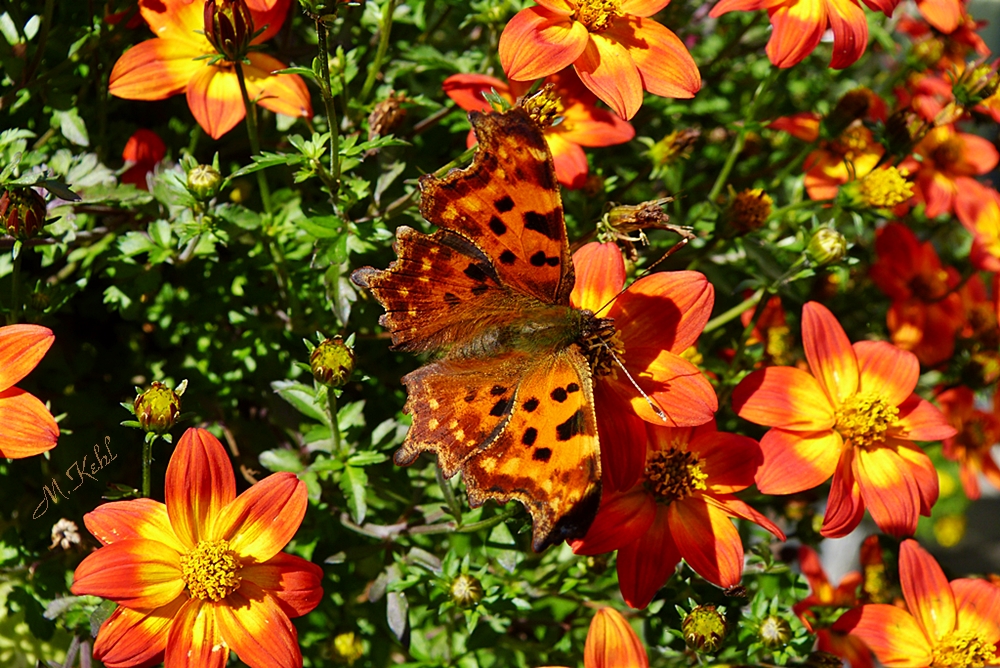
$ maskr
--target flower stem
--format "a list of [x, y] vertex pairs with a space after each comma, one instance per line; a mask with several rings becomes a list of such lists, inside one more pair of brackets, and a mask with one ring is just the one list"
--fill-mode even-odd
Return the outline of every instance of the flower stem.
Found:
[[332, 387], [327, 388], [328, 409], [334, 445], [334, 451], [339, 454], [347, 454], [342, 452], [342, 437], [339, 426], [337, 398], [336, 393]]
[[14, 244], [12, 251], [11, 293], [11, 308], [7, 318], [8, 324], [16, 324], [19, 320], [21, 308], [21, 302], [19, 292], [19, 278], [21, 267], [24, 248], [22, 243], [19, 241]]
[[[248, 132], [252, 155], [260, 155], [256, 106], [250, 99], [247, 88], [242, 63], [236, 60], [234, 66], [246, 112], [246, 124]], [[272, 213], [269, 188], [263, 170], [258, 170], [256, 174], [262, 202], [266, 213]]]
[[155, 433], [151, 439], [148, 433], [143, 445], [142, 460], [142, 498], [149, 498], [151, 493], [151, 476], [152, 454], [152, 448], [156, 438]]
[[339, 202], [340, 174], [339, 145], [339, 125], [335, 111], [329, 66], [328, 41], [328, 32], [326, 24], [320, 16], [315, 16], [315, 22], [318, 40], [318, 47], [322, 78], [320, 84], [321, 93], [324, 103], [328, 126], [331, 137], [330, 156], [330, 168], [333, 178], [332, 190], [331, 194], [335, 203]]
[[760, 300], [764, 293], [764, 288], [759, 288], [756, 292], [739, 304], [731, 308], [707, 322], [702, 333], [710, 332], [727, 323], [740, 315], [748, 309], [755, 306]]
[[371, 63], [366, 79], [359, 97], [359, 102], [364, 103], [374, 86], [377, 77], [380, 71], [388, 46], [396, 0], [385, 0], [381, 19], [380, 38], [375, 57]]

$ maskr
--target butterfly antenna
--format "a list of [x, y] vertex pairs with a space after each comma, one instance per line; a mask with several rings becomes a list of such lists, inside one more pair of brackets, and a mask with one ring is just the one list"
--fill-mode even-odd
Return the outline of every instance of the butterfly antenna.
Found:
[[601, 341], [601, 343], [630, 382], [639, 393], [646, 401], [657, 416], [665, 423], [669, 422], [668, 416], [653, 398], [648, 395], [638, 384], [626, 368], [620, 359], [606, 342]]
[[[694, 233], [677, 231], [682, 234], [681, 240], [676, 243], [659, 258], [646, 268], [636, 279], [636, 281], [648, 275], [656, 266], [660, 264], [695, 238]], [[610, 299], [593, 313], [601, 313], [612, 303], [628, 289], [628, 286], [624, 286], [615, 296]]]

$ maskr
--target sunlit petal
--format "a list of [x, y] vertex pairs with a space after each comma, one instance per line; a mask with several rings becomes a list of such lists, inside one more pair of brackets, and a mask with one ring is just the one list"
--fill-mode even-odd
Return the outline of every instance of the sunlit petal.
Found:
[[231, 549], [240, 556], [261, 563], [271, 559], [292, 539], [304, 517], [308, 501], [308, 495], [305, 484], [292, 473], [280, 472], [269, 476], [244, 492], [220, 512], [213, 522], [212, 537], [229, 540]]
[[648, 668], [648, 660], [645, 649], [628, 623], [618, 612], [611, 608], [600, 608], [594, 616], [587, 636], [584, 650], [585, 664], [588, 668]]
[[242, 568], [240, 574], [244, 582], [252, 582], [272, 596], [285, 614], [289, 617], [303, 616], [313, 610], [322, 599], [323, 592], [321, 586], [323, 571], [319, 566], [294, 555], [280, 553], [263, 564], [251, 564]]
[[216, 616], [219, 632], [223, 640], [240, 658], [243, 662], [251, 666], [265, 666], [277, 668], [297, 668], [303, 664], [296, 629], [274, 599], [266, 592], [252, 582], [244, 582], [240, 589], [227, 597], [227, 605], [217, 606]]
[[682, 41], [669, 29], [651, 19], [634, 16], [618, 21], [604, 34], [625, 46], [641, 77], [643, 88], [653, 94], [671, 98], [686, 99], [694, 96], [701, 87], [701, 78], [696, 64]]
[[35, 455], [52, 449], [56, 445], [60, 433], [59, 428], [53, 417], [44, 404], [31, 394], [16, 388], [10, 388], [0, 393], [0, 458], [18, 459]]
[[528, 7], [514, 16], [504, 29], [499, 41], [499, 53], [501, 64], [509, 79], [520, 81], [541, 78], [567, 67], [579, 58], [589, 42], [589, 34], [585, 26], [566, 15], [557, 14], [543, 7]]
[[610, 306], [624, 285], [626, 276], [624, 260], [621, 252], [616, 244], [591, 242], [583, 246], [573, 254], [573, 263], [576, 275], [575, 282], [570, 298], [570, 303], [577, 308], [590, 310], [600, 317], [605, 317], [608, 311], [602, 308]]
[[916, 386], [920, 371], [920, 365], [915, 355], [883, 341], [859, 341], [853, 345], [860, 371], [860, 379], [859, 392], [876, 394], [891, 406], [897, 406], [904, 402], [912, 393]]
[[[178, 612], [169, 633], [165, 658], [165, 666], [197, 666], [201, 668], [224, 668], [228, 660], [230, 648], [223, 642], [218, 627], [216, 616], [216, 604], [207, 603], [195, 598], [187, 601]], [[225, 607], [222, 603], [217, 607]]]
[[190, 110], [198, 123], [213, 139], [217, 139], [237, 125], [245, 116], [245, 109], [236, 74], [230, 69], [213, 66], [208, 66], [200, 70], [191, 80], [187, 88], [187, 99]]
[[161, 100], [185, 91], [193, 77], [208, 68], [205, 60], [194, 60], [207, 52], [192, 47], [190, 43], [172, 39], [151, 39], [136, 45], [124, 53], [114, 65], [109, 80], [109, 93], [120, 98], [138, 100]]
[[643, 95], [642, 80], [636, 65], [625, 46], [600, 34], [591, 34], [581, 54], [572, 62], [582, 82], [624, 120], [630, 120], [642, 105]]
[[135, 609], [152, 609], [168, 604], [184, 592], [179, 553], [169, 547], [156, 541], [144, 539], [130, 539], [112, 543], [89, 555], [77, 566], [71, 591], [78, 595], [88, 594], [113, 600], [121, 605]]
[[859, 486], [863, 500], [873, 519], [882, 531], [896, 537], [908, 536], [915, 532], [921, 505], [920, 491], [909, 473], [909, 468], [895, 451], [887, 446], [869, 449], [857, 449], [854, 464], [854, 475]]
[[828, 480], [834, 472], [843, 449], [841, 437], [832, 430], [813, 432], [795, 431], [773, 428], [762, 437], [760, 444], [764, 459], [756, 474], [756, 483], [759, 490], [766, 494], [791, 494], [813, 488]]
[[835, 538], [847, 535], [857, 527], [863, 518], [865, 507], [854, 472], [855, 451], [849, 449], [843, 453], [835, 469], [827, 502], [827, 506], [820, 534], [826, 537]]
[[163, 503], [144, 498], [102, 504], [83, 517], [87, 529], [100, 541], [106, 545], [120, 540], [140, 538], [158, 541], [183, 554], [188, 548], [176, 536], [170, 523], [166, 507]]
[[645, 608], [674, 571], [681, 558], [680, 554], [672, 538], [666, 512], [658, 512], [653, 525], [641, 538], [619, 549], [617, 559], [617, 570], [620, 588], [625, 602], [632, 608]]
[[930, 666], [933, 658], [931, 645], [913, 616], [900, 608], [885, 604], [870, 604], [848, 611], [834, 624], [834, 629], [846, 632], [858, 637], [872, 650], [880, 662], [888, 668], [921, 668]]
[[93, 650], [94, 656], [110, 668], [125, 666], [151, 665], [161, 662], [166, 646], [168, 631], [175, 615], [183, 603], [185, 599], [178, 597], [168, 605], [151, 610], [133, 610], [120, 605], [100, 627]]
[[938, 642], [945, 636], [955, 630], [957, 615], [954, 594], [943, 571], [934, 558], [913, 539], [903, 541], [900, 548], [899, 563], [900, 583], [908, 608], [933, 644]]
[[802, 336], [806, 357], [813, 374], [827, 395], [837, 405], [842, 404], [844, 400], [857, 392], [859, 384], [859, 367], [855, 352], [843, 328], [829, 309], [817, 302], [806, 302], [802, 312]]
[[26, 324], [20, 324], [0, 327], [0, 391], [7, 390], [25, 377], [39, 363], [51, 346], [55, 339], [53, 332], [45, 327]]
[[167, 467], [165, 487], [166, 506], [174, 532], [183, 544], [193, 548], [199, 541], [215, 538], [208, 535], [208, 528], [224, 507], [236, 497], [235, 479], [231, 465], [225, 450], [216, 437], [204, 429], [192, 428], [185, 431], [179, 440]]
[[285, 69], [285, 65], [269, 55], [257, 52], [249, 54], [250, 65], [243, 66], [249, 98], [268, 110], [288, 116], [311, 118], [312, 114], [310, 95], [303, 79], [295, 74], [272, 74], [272, 72]]
[[754, 372], [742, 380], [733, 393], [733, 406], [739, 416], [754, 423], [791, 430], [820, 431], [831, 429], [835, 423], [835, 410], [816, 378], [801, 369], [790, 367], [770, 367]]

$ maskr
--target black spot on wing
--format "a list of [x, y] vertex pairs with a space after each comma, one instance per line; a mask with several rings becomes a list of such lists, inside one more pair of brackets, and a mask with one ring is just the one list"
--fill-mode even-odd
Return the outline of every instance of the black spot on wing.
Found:
[[504, 394], [507, 392], [507, 388], [503, 386], [498, 385], [494, 385], [490, 391], [491, 395], [495, 396], [499, 396]]
[[516, 261], [516, 257], [512, 251], [508, 250], [504, 250], [499, 257], [500, 262], [505, 265], [511, 265]]
[[488, 224], [490, 229], [498, 236], [505, 234], [507, 230], [507, 227], [499, 217], [494, 215], [491, 218]]
[[538, 399], [533, 397], [524, 402], [523, 407], [526, 411], [530, 413], [537, 409], [540, 403]]
[[480, 295], [490, 290], [489, 286], [485, 284], [481, 284], [472, 287], [470, 291], [473, 295]]
[[560, 260], [558, 256], [546, 257], [546, 263], [550, 266], [557, 266], [560, 264]]
[[529, 261], [532, 266], [539, 267], [545, 266], [547, 258], [544, 251], [539, 250], [530, 257]]
[[537, 232], [552, 240], [559, 240], [562, 235], [562, 220], [556, 215], [558, 209], [547, 214], [543, 214], [535, 211], [529, 211], [522, 214], [526, 229], [532, 230]]
[[527, 446], [532, 446], [537, 438], [537, 429], [533, 427], [528, 427], [525, 431], [522, 437], [522, 443]]
[[552, 453], [551, 449], [547, 448], [539, 448], [533, 452], [533, 459], [539, 461], [548, 462], [551, 457]]
[[578, 409], [572, 416], [563, 423], [556, 427], [556, 436], [558, 441], [567, 441], [578, 435], [582, 434], [584, 429], [585, 419], [583, 411]]
[[575, 383], [570, 383], [570, 384], [566, 386], [566, 391], [569, 393], [574, 393], [580, 391], [580, 387], [579, 384]]
[[460, 298], [454, 294], [447, 291], [444, 295], [444, 301], [449, 307], [453, 307], [457, 305], [461, 302]]
[[512, 402], [512, 399], [506, 399], [502, 398], [496, 402], [490, 411], [490, 415], [496, 417], [501, 417], [507, 412]]
[[464, 398], [465, 403], [471, 403], [476, 400], [477, 392], [474, 390], [470, 390], [468, 394]]
[[469, 278], [478, 282], [485, 282], [487, 278], [487, 275], [479, 265], [470, 263], [463, 272]]
[[514, 207], [514, 201], [509, 195], [505, 195], [494, 202], [496, 209], [501, 213], [505, 213], [511, 211]]
[[560, 403], [564, 402], [568, 398], [568, 394], [566, 389], [560, 387], [553, 390], [550, 394], [551, 398], [556, 402]]

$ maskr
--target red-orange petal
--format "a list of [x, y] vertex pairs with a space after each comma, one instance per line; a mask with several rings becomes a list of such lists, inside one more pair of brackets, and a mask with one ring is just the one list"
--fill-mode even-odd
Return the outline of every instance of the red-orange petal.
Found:
[[729, 515], [717, 507], [710, 504], [702, 496], [692, 496], [672, 503], [666, 509], [671, 534], [680, 554], [692, 569], [705, 579], [723, 588], [729, 588], [738, 584], [742, 576], [743, 562], [743, 549], [739, 535]]
[[628, 490], [642, 478], [645, 468], [647, 433], [646, 422], [634, 414], [629, 401], [631, 397], [621, 397], [615, 388], [606, 383], [597, 383], [594, 389], [597, 420], [601, 443], [602, 483], [607, 490]]
[[758, 442], [746, 436], [724, 432], [709, 432], [695, 437], [689, 444], [689, 450], [699, 458], [702, 470], [707, 476], [706, 484], [712, 493], [731, 493], [741, 491], [754, 483], [756, 473], [763, 461], [763, 454]]
[[680, 560], [681, 556], [671, 534], [666, 511], [657, 511], [655, 519], [649, 530], [637, 540], [618, 549], [617, 568], [620, 589], [626, 603], [633, 608], [645, 608], [672, 574]]
[[231, 549], [241, 557], [261, 564], [279, 553], [295, 534], [304, 517], [308, 501], [308, 495], [305, 484], [292, 473], [278, 472], [266, 478], [244, 492], [222, 510], [212, 525], [212, 536], [230, 541]]
[[954, 32], [963, 20], [963, 7], [960, 0], [918, 0], [917, 7], [924, 19], [931, 25], [943, 33], [948, 34]]
[[586, 183], [586, 179], [589, 169], [586, 155], [580, 146], [567, 140], [564, 136], [557, 133], [550, 132], [545, 134], [545, 138], [551, 152], [557, 180], [565, 187], [571, 189], [582, 188]]
[[55, 340], [55, 336], [49, 328], [36, 325], [19, 324], [0, 327], [0, 391], [9, 389], [25, 377], [40, 362]]
[[135, 609], [151, 609], [166, 605], [182, 594], [184, 588], [178, 552], [159, 542], [145, 539], [129, 539], [119, 541], [103, 547], [87, 556], [76, 569], [71, 590], [76, 595], [88, 594], [110, 599], [122, 605]]
[[853, 470], [855, 454], [853, 449], [847, 449], [842, 455], [834, 472], [824, 518], [820, 533], [825, 537], [834, 538], [842, 537], [853, 531], [860, 523], [864, 515], [865, 507]]
[[896, 452], [906, 463], [908, 467], [908, 474], [917, 486], [920, 502], [920, 515], [930, 516], [931, 509], [938, 499], [939, 491], [939, 478], [935, 466], [926, 453], [914, 444], [906, 441], [891, 439], [888, 444], [896, 448]]
[[[547, 138], [554, 135], [562, 138], [571, 143], [589, 147], [599, 147], [620, 144], [631, 140], [635, 134], [633, 126], [608, 110], [596, 108], [587, 104], [579, 103], [568, 105], [564, 112], [564, 122], [552, 128], [546, 134]], [[589, 96], [593, 95], [581, 85], [580, 88]]]
[[808, 0], [798, 0], [769, 10], [772, 33], [766, 48], [766, 53], [773, 64], [780, 68], [788, 68], [800, 62], [815, 49], [827, 27], [828, 21], [825, 3]]
[[588, 668], [648, 668], [648, 659], [645, 649], [639, 639], [626, 620], [615, 609], [606, 607], [598, 610], [591, 623], [586, 640], [584, 652], [585, 664]]
[[188, 106], [199, 125], [214, 139], [218, 139], [238, 124], [245, 116], [245, 110], [237, 78], [234, 72], [227, 69], [213, 66], [202, 68], [191, 80], [187, 89]]
[[239, 657], [241, 661], [254, 668], [300, 668], [303, 664], [298, 642], [297, 631], [276, 601], [265, 591], [251, 582], [244, 582], [238, 590], [226, 598], [226, 604], [218, 606], [215, 613], [219, 631], [223, 640]]
[[254, 25], [257, 30], [263, 29], [262, 33], [253, 40], [252, 44], [260, 44], [272, 38], [281, 29], [293, 0], [248, 0], [247, 5], [250, 9]]
[[158, 541], [181, 553], [188, 549], [176, 536], [170, 523], [165, 504], [146, 498], [104, 503], [83, 517], [87, 528], [102, 544], [107, 545], [121, 540], [140, 538]]
[[281, 552], [263, 564], [252, 564], [242, 568], [241, 575], [244, 582], [252, 582], [272, 596], [285, 614], [290, 618], [302, 616], [313, 610], [322, 599], [323, 593], [322, 587], [323, 571], [319, 566], [296, 556]]
[[671, 98], [685, 99], [693, 97], [701, 87], [701, 78], [698, 68], [683, 42], [671, 30], [651, 19], [633, 16], [615, 22], [613, 26], [603, 34], [624, 46], [639, 72], [643, 88], [653, 94]]
[[179, 540], [190, 548], [202, 540], [215, 539], [209, 532], [210, 527], [224, 507], [236, 497], [235, 479], [232, 467], [225, 450], [217, 438], [204, 429], [190, 428], [180, 438], [167, 467], [165, 486], [166, 505], [171, 524]]
[[[165, 656], [165, 666], [188, 666], [202, 668], [224, 668], [228, 661], [230, 648], [222, 640], [217, 621], [217, 610], [226, 607], [226, 602], [211, 603], [195, 598], [187, 601], [176, 614], [175, 622], [170, 629]], [[264, 668], [256, 666], [252, 668]]]
[[901, 542], [899, 561], [900, 585], [909, 610], [933, 644], [956, 629], [957, 611], [953, 592], [943, 571], [934, 558], [912, 538]]
[[620, 548], [638, 539], [649, 531], [655, 520], [658, 507], [653, 497], [641, 486], [637, 486], [628, 492], [623, 493], [605, 492], [599, 511], [586, 535], [571, 544], [575, 554], [592, 555], [602, 554]]
[[736, 497], [728, 494], [720, 494], [716, 495], [705, 495], [706, 502], [730, 516], [732, 516], [752, 522], [767, 530], [780, 540], [786, 540], [786, 535], [779, 527], [764, 515]]
[[837, 433], [831, 430], [813, 432], [795, 431], [773, 428], [765, 434], [760, 443], [764, 458], [755, 478], [758, 489], [765, 494], [791, 494], [813, 488], [828, 480], [834, 472], [843, 449], [842, 441]]
[[804, 431], [825, 431], [833, 428], [835, 421], [835, 410], [816, 378], [803, 370], [792, 367], [770, 367], [754, 372], [744, 378], [734, 390], [732, 400], [733, 406], [739, 416], [757, 424], [791, 430]]
[[124, 53], [114, 65], [109, 80], [109, 93], [120, 98], [136, 100], [162, 100], [185, 91], [194, 76], [208, 67], [203, 60], [193, 60], [206, 53], [184, 41], [173, 39], [151, 39], [136, 45]]
[[[656, 425], [676, 427], [697, 426], [711, 420], [718, 408], [717, 399], [714, 389], [702, 372], [692, 363], [671, 352], [661, 351], [652, 361], [645, 356], [653, 350], [632, 348], [631, 353], [627, 353], [625, 363], [637, 383], [649, 399], [641, 395], [627, 379], [621, 378], [612, 384], [619, 397], [630, 404], [634, 413], [644, 420]], [[664, 417], [652, 409], [651, 402], [658, 406]]]
[[969, 633], [991, 644], [996, 644], [1000, 639], [1000, 591], [1000, 587], [984, 580], [966, 579], [956, 579], [949, 584], [954, 595], [957, 613], [956, 631], [960, 633]]
[[955, 428], [948, 423], [947, 419], [938, 408], [914, 394], [900, 405], [897, 428], [891, 433], [899, 438], [916, 441], [934, 441], [952, 437], [957, 434]]
[[574, 67], [583, 84], [609, 106], [617, 114], [625, 120], [631, 119], [642, 105], [643, 95], [643, 83], [637, 67], [626, 47], [601, 33], [589, 34], [589, 38], [581, 54], [573, 62]]
[[584, 25], [566, 15], [557, 14], [543, 7], [527, 7], [514, 16], [502, 32], [498, 47], [501, 64], [509, 80], [523, 81], [540, 78], [557, 72], [577, 60], [588, 45], [589, 33]]
[[834, 630], [846, 632], [861, 639], [874, 653], [880, 662], [888, 668], [919, 668], [930, 666], [933, 658], [931, 645], [913, 616], [900, 608], [886, 604], [869, 604], [851, 610], [840, 617], [833, 627]]
[[487, 112], [491, 111], [491, 107], [482, 94], [493, 90], [509, 101], [513, 102], [508, 84], [494, 77], [480, 74], [456, 74], [446, 78], [442, 84], [442, 91], [461, 108], [468, 111], [476, 111]]
[[856, 449], [853, 471], [865, 504], [877, 526], [884, 532], [898, 538], [911, 535], [915, 532], [921, 506], [921, 496], [905, 462], [893, 449], [886, 447], [878, 447], [870, 449]]
[[859, 369], [859, 393], [872, 393], [882, 398], [891, 406], [899, 406], [911, 395], [916, 387], [920, 371], [920, 365], [914, 354], [883, 341], [859, 341], [853, 345]]
[[833, 314], [824, 306], [817, 302], [808, 302], [803, 306], [802, 319], [802, 333], [803, 345], [810, 369], [827, 395], [837, 405], [857, 392], [859, 384], [859, 367], [855, 352], [843, 328]]
[[162, 662], [166, 646], [169, 629], [177, 612], [185, 599], [179, 597], [168, 605], [151, 610], [133, 610], [120, 605], [100, 627], [93, 649], [94, 658], [99, 660], [108, 668], [122, 668], [157, 664]]
[[284, 64], [271, 56], [258, 52], [251, 52], [248, 57], [251, 63], [244, 66], [246, 82], [249, 97], [259, 105], [273, 112], [293, 117], [312, 118], [311, 99], [305, 83], [298, 74], [271, 74], [273, 72], [287, 68]]
[[637, 280], [615, 301], [607, 316], [613, 318], [626, 346], [626, 354], [630, 359], [639, 348], [650, 349], [643, 355], [655, 357], [663, 349], [680, 354], [696, 342], [709, 318], [714, 304], [714, 288], [703, 274], [693, 271], [658, 272]]
[[836, 69], [842, 69], [856, 62], [863, 54], [866, 48], [868, 39], [867, 19], [863, 9], [858, 5], [856, 0], [826, 0], [829, 4], [828, 18], [834, 35], [833, 52], [830, 67]]
[[196, 32], [204, 30], [204, 14], [203, 5], [186, 0], [139, 0], [139, 6], [142, 17], [147, 23], [154, 34], [161, 38], [167, 38], [192, 42], [203, 42], [207, 49], [209, 44], [205, 36]]
[[52, 449], [57, 443], [60, 431], [56, 422], [44, 404], [31, 394], [17, 388], [10, 388], [0, 393], [0, 458], [17, 459], [35, 455]]
[[650, 17], [662, 10], [669, 4], [670, 0], [622, 0], [621, 5], [621, 10], [623, 14], [641, 17]]
[[573, 264], [576, 276], [574, 286], [570, 298], [570, 303], [577, 308], [590, 310], [600, 317], [606, 317], [608, 313], [606, 307], [610, 306], [624, 285], [626, 277], [625, 265], [621, 252], [616, 244], [592, 242], [583, 246], [573, 254]]

